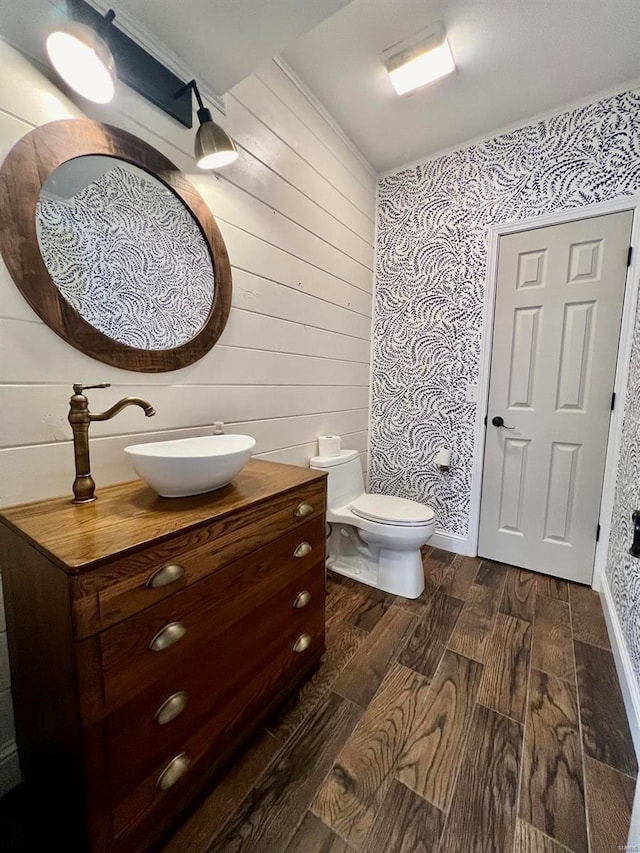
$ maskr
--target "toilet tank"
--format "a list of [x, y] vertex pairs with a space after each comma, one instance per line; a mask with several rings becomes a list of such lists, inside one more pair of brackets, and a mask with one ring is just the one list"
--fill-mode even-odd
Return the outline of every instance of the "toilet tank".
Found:
[[310, 461], [310, 467], [319, 470], [326, 470], [328, 474], [328, 494], [327, 503], [330, 508], [343, 506], [364, 493], [364, 481], [358, 451], [354, 450], [341, 450], [339, 456], [333, 457], [315, 456]]

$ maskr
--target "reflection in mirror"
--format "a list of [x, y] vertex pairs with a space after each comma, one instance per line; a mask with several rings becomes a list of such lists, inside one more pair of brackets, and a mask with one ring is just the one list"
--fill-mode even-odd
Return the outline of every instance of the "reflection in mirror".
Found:
[[89, 155], [67, 160], [53, 170], [42, 187], [36, 208], [36, 227], [41, 255], [51, 278], [65, 300], [93, 327], [115, 341], [142, 350], [167, 350], [183, 345], [194, 338], [206, 324], [213, 305], [215, 290], [213, 265], [208, 245], [196, 221], [187, 207], [163, 182], [133, 164], [107, 156]]
[[176, 371], [201, 359], [220, 338], [230, 313], [232, 289], [231, 267], [222, 235], [203, 197], [173, 163], [146, 142], [118, 128], [81, 118], [50, 122], [32, 129], [13, 146], [0, 167], [0, 249], [12, 279], [35, 313], [62, 339], [90, 357], [118, 368], [148, 372]]

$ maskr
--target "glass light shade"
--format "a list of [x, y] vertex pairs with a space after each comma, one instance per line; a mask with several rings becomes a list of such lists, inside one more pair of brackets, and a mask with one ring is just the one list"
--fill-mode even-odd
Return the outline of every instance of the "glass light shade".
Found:
[[195, 155], [198, 167], [204, 169], [215, 169], [231, 163], [237, 158], [238, 154], [235, 144], [229, 136], [221, 127], [211, 120], [204, 120], [196, 132], [195, 147]]
[[52, 32], [47, 38], [46, 49], [53, 66], [67, 84], [82, 96], [97, 103], [106, 103], [112, 100], [115, 92], [116, 71], [114, 59], [106, 43], [91, 27], [75, 22], [68, 22], [63, 29]]
[[387, 69], [393, 85], [399, 95], [405, 94], [445, 76], [455, 71], [455, 64], [446, 38], [442, 43], [435, 47], [413, 56], [409, 61], [395, 68]]

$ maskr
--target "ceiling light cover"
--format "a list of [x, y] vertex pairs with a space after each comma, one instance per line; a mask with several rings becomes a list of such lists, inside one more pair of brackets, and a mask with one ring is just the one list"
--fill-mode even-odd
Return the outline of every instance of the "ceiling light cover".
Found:
[[46, 42], [46, 49], [53, 66], [67, 84], [76, 92], [86, 98], [97, 103], [106, 103], [112, 100], [115, 92], [116, 75], [114, 58], [104, 39], [90, 27], [74, 21], [70, 21], [49, 35]]
[[443, 27], [439, 24], [420, 32], [406, 41], [396, 45], [383, 53], [383, 60], [393, 85], [399, 95], [406, 94], [454, 72], [455, 64]]

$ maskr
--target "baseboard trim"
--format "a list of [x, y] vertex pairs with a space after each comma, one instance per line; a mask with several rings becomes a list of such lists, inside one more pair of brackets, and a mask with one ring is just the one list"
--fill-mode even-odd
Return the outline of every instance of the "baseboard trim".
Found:
[[619, 679], [636, 754], [640, 756], [640, 690], [626, 645], [616, 610], [608, 579], [604, 576], [600, 593], [613, 654]]
[[[626, 645], [612, 595], [607, 576], [603, 574], [599, 590], [612, 649], [634, 746], [636, 754], [640, 756], [640, 690]], [[640, 846], [640, 785], [637, 785], [631, 818], [631, 822], [628, 843], [631, 849], [636, 849], [636, 845]]]
[[447, 551], [466, 556], [475, 556], [475, 549], [466, 537], [456, 534], [449, 533], [445, 531], [435, 531], [428, 543], [431, 546]]

